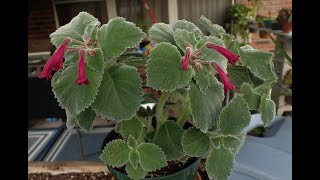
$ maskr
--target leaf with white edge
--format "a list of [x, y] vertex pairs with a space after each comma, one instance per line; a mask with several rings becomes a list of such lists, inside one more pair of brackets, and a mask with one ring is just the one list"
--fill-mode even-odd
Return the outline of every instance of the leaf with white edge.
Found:
[[271, 80], [275, 81], [276, 80], [276, 76], [274, 70], [272, 60], [273, 54], [269, 52], [266, 52], [254, 49], [250, 46], [248, 45], [240, 47], [240, 56], [242, 64], [251, 70], [250, 71], [256, 75], [258, 77], [264, 80]]
[[240, 89], [244, 96], [243, 96], [245, 100], [249, 106], [250, 109], [253, 110], [257, 110], [259, 108], [260, 104], [260, 102], [261, 96], [255, 92], [254, 91], [251, 85], [247, 83], [243, 83], [240, 88]]
[[137, 148], [138, 153], [139, 151], [140, 157], [140, 164], [143, 170], [148, 171], [154, 171], [159, 169], [167, 165], [166, 157], [163, 151], [159, 147], [154, 144], [150, 143], [141, 143]]
[[181, 29], [176, 29], [174, 33], [174, 38], [176, 43], [181, 50], [184, 51], [186, 50], [186, 48], [185, 46], [187, 43], [192, 45], [192, 47], [195, 47], [197, 43], [197, 40], [195, 34], [192, 32], [188, 32], [187, 30]]
[[240, 46], [237, 40], [234, 35], [228, 34], [224, 34], [223, 37], [224, 43], [227, 49], [234, 53], [234, 54], [238, 54], [239, 55]]
[[240, 140], [240, 144], [239, 144], [233, 148], [231, 150], [232, 153], [236, 156], [239, 152], [241, 148], [245, 142], [247, 132], [245, 131], [244, 131], [238, 136], [236, 137]]
[[110, 60], [119, 56], [128, 48], [134, 47], [138, 45], [141, 40], [145, 37], [145, 33], [138, 27], [133, 23], [131, 22], [125, 21], [125, 19], [121, 17], [116, 17], [108, 22], [107, 24], [101, 26], [101, 27], [98, 33], [98, 41], [100, 46], [103, 51], [104, 57], [105, 57], [107, 62], [111, 61]]
[[132, 167], [132, 165], [128, 163], [125, 168], [126, 172], [127, 172], [128, 176], [129, 177], [134, 180], [145, 179], [143, 178], [147, 175], [147, 171], [143, 170], [141, 166], [139, 164], [136, 169]]
[[207, 69], [204, 65], [202, 71], [196, 71], [194, 78], [198, 87], [199, 87], [200, 92], [204, 95], [206, 95], [206, 92], [210, 84], [210, 79], [206, 69]]
[[117, 122], [114, 129], [116, 133], [120, 133], [121, 129], [121, 122], [118, 123]]
[[223, 27], [217, 24], [214, 24], [208, 19], [202, 15], [201, 16], [199, 20], [199, 24], [205, 28], [210, 34], [210, 35], [218, 37], [222, 37], [220, 36], [226, 33], [226, 32]]
[[246, 67], [242, 66], [234, 65], [232, 66], [228, 66], [227, 68], [228, 76], [230, 80], [236, 87], [240, 87], [243, 83], [247, 83], [252, 84], [251, 79], [249, 74], [249, 70]]
[[183, 135], [184, 131], [179, 125], [172, 121], [168, 121], [163, 125], [162, 125], [156, 133], [154, 138], [153, 143], [157, 145], [162, 149], [166, 156], [167, 160], [177, 160], [186, 155], [183, 151], [181, 143], [181, 139]]
[[263, 122], [265, 127], [269, 126], [272, 121], [273, 120], [275, 116], [276, 106], [274, 102], [271, 99], [267, 98], [266, 94], [265, 93], [262, 97], [261, 95], [261, 101], [260, 108], [259, 110], [261, 114], [261, 118]]
[[136, 113], [140, 106], [140, 103], [143, 99], [143, 94], [141, 86], [142, 82], [136, 68], [130, 66], [124, 65], [118, 65], [107, 68], [107, 66], [104, 71], [103, 78], [97, 97], [95, 101], [92, 105], [92, 107], [96, 112], [99, 115], [118, 121], [131, 119]]
[[[86, 12], [80, 12], [79, 14], [72, 19], [69, 23], [64, 25], [60, 27], [54, 32], [50, 34], [51, 42], [51, 43], [57, 47], [59, 47], [61, 44], [65, 39], [65, 38], [70, 37], [77, 40], [82, 41], [82, 37], [88, 24], [93, 23], [99, 23], [98, 19]], [[71, 43], [70, 46], [74, 44], [75, 43]]]
[[100, 158], [104, 163], [109, 165], [113, 167], [120, 167], [124, 165], [129, 161], [129, 157], [130, 149], [128, 146], [126, 141], [117, 139], [112, 141], [106, 145], [101, 155], [100, 154]]
[[128, 138], [131, 134], [137, 140], [140, 135], [141, 131], [143, 127], [142, 123], [140, 122], [138, 117], [134, 116], [136, 117], [131, 118], [133, 119], [122, 121], [122, 123], [120, 133], [126, 138]]
[[235, 136], [223, 136], [221, 142], [222, 140], [222, 146], [226, 149], [230, 150], [230, 151], [238, 148], [238, 145], [239, 147], [242, 143], [241, 139], [239, 137]]
[[228, 106], [225, 107], [222, 111], [220, 115], [219, 122], [221, 133], [224, 135], [238, 135], [249, 125], [251, 117], [250, 116], [249, 108], [247, 104], [242, 97], [238, 95], [232, 99]]
[[132, 149], [129, 154], [130, 163], [134, 169], [137, 169], [138, 164], [140, 160], [140, 155], [138, 151], [133, 149]]
[[201, 93], [199, 88], [192, 81], [190, 84], [190, 89], [188, 93], [190, 99], [190, 103], [191, 113], [195, 127], [199, 128], [202, 132], [206, 133], [208, 129], [210, 129], [213, 124], [213, 122], [216, 117], [210, 115], [214, 114], [218, 115], [221, 109], [223, 99], [224, 99], [223, 85], [214, 77], [210, 77], [210, 86], [208, 87], [206, 95], [205, 95]]
[[227, 179], [231, 172], [232, 171], [235, 159], [235, 157], [232, 152], [222, 147], [221, 147], [218, 149], [213, 148], [208, 157], [206, 161], [206, 167], [207, 173], [210, 179], [219, 180], [227, 180]]
[[127, 142], [129, 147], [135, 149], [138, 145], [138, 143], [136, 139], [131, 135], [129, 135]]
[[184, 152], [189, 155], [198, 157], [202, 156], [209, 150], [210, 144], [210, 138], [205, 134], [196, 128], [195, 127], [191, 127], [193, 128], [190, 128], [183, 134], [182, 141], [181, 141]]
[[[203, 59], [207, 61], [213, 61], [217, 63], [222, 69], [227, 75], [227, 70], [226, 72], [227, 66], [227, 59], [217, 51], [212, 49], [206, 48], [206, 47], [201, 51], [203, 55]], [[215, 44], [220, 46], [225, 47], [225, 46], [222, 40], [215, 37], [209, 36], [205, 36], [201, 38], [196, 46], [198, 49], [204, 46], [206, 42], [214, 43]]]
[[174, 34], [174, 32], [171, 26], [167, 24], [163, 23], [155, 23], [157, 24], [153, 24], [152, 26], [149, 30], [149, 35], [152, 42], [156, 43], [167, 42], [172, 44], [175, 45]]
[[98, 92], [98, 89], [101, 83], [102, 75], [86, 66], [86, 73], [87, 77], [91, 84], [88, 85], [79, 85], [75, 82], [78, 76], [78, 64], [76, 63], [69, 66], [58, 75], [53, 77], [52, 84], [54, 95], [58, 99], [59, 105], [69, 111], [70, 115], [74, 116], [85, 110], [95, 99]]
[[193, 32], [195, 35], [198, 40], [199, 38], [203, 36], [201, 31], [196, 25], [191, 22], [189, 22], [183, 19], [184, 20], [179, 20], [175, 22], [172, 26], [173, 31], [175, 31], [177, 29], [183, 29], [188, 31], [189, 32]]
[[67, 119], [66, 126], [69, 130], [70, 129], [74, 128], [77, 124], [78, 122], [76, 116], [71, 116], [69, 112], [66, 110], [66, 115]]
[[267, 94], [268, 94], [273, 85], [277, 82], [273, 80], [268, 80], [266, 81], [262, 84], [258, 86], [257, 85], [254, 89], [254, 91], [260, 95]]
[[216, 136], [218, 137], [214, 137], [210, 138], [211, 145], [215, 148], [218, 149], [220, 148], [221, 140], [221, 136]]
[[93, 45], [96, 40], [97, 40], [98, 36], [98, 31], [101, 24], [100, 22], [95, 21], [87, 25], [86, 29], [85, 27], [84, 35], [86, 35], [93, 39], [94, 40]]
[[92, 69], [100, 73], [101, 74], [103, 74], [104, 70], [104, 64], [105, 66], [103, 52], [100, 48], [95, 48], [94, 50], [96, 51], [96, 55], [94, 56], [92, 56], [88, 54], [86, 57], [86, 64]]
[[83, 129], [84, 129], [89, 132], [90, 131], [92, 130], [93, 124], [94, 121], [96, 116], [95, 111], [93, 111], [90, 107], [86, 109], [79, 114], [80, 115], [75, 116], [76, 120], [77, 119], [79, 127]]
[[189, 64], [189, 70], [182, 70], [182, 65], [180, 62], [181, 55], [176, 47], [168, 43], [159, 43], [158, 46], [151, 50], [150, 55], [150, 59], [146, 62], [147, 82], [147, 86], [151, 87], [158, 90], [167, 91], [172, 91], [179, 88], [186, 86], [194, 75], [194, 71]]

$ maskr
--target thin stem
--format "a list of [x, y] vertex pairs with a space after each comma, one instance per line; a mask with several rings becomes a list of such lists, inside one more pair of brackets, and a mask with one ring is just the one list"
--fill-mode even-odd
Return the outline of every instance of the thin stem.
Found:
[[72, 39], [72, 42], [80, 44], [80, 45], [84, 45], [85, 47], [86, 43], [75, 39]]
[[204, 47], [203, 45], [201, 48], [193, 52], [192, 54], [195, 55], [201, 51]]
[[171, 94], [171, 92], [163, 92], [163, 93], [159, 99], [157, 104], [156, 111], [157, 128], [157, 130], [159, 129], [161, 125], [163, 125], [166, 121], [167, 119], [163, 117], [163, 111], [165, 103], [168, 98]]

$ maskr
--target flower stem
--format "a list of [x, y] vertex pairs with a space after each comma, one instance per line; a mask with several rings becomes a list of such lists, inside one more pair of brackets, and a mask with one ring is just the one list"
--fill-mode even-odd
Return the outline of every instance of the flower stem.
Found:
[[198, 49], [191, 54], [195, 55], [198, 54], [204, 47], [203, 45], [200, 49]]
[[72, 39], [73, 42], [81, 45], [86, 45], [86, 43], [75, 39]]
[[163, 111], [166, 100], [168, 99], [171, 94], [171, 92], [163, 92], [163, 93], [159, 99], [157, 104], [156, 111], [157, 128], [157, 131], [167, 120], [167, 118], [163, 116]]

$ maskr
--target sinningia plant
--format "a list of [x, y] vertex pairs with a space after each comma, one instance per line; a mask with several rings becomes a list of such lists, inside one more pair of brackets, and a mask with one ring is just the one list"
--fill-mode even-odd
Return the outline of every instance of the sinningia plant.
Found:
[[[142, 82], [136, 68], [131, 66], [120, 58], [128, 48], [137, 46], [146, 34], [133, 24], [120, 17], [115, 18], [103, 25], [93, 16], [85, 12], [81, 12], [69, 23], [61, 27], [50, 35], [51, 41], [57, 48], [53, 55], [48, 61], [39, 77], [51, 80], [52, 71], [56, 71], [52, 78], [53, 91], [61, 107], [66, 110], [67, 118], [67, 127], [72, 128], [77, 125], [85, 130], [90, 131], [96, 116], [101, 116], [113, 120], [117, 123], [115, 130], [123, 136], [108, 143], [100, 157], [108, 165], [112, 167], [120, 167], [124, 166], [128, 176], [134, 179], [143, 179], [149, 172], [158, 170], [167, 165], [167, 161], [174, 160], [183, 162], [190, 157], [207, 157], [206, 164], [207, 173], [211, 179], [227, 179], [233, 167], [236, 156], [244, 142], [246, 134], [244, 130], [250, 123], [250, 110], [259, 110], [265, 126], [269, 125], [275, 114], [275, 104], [270, 98], [271, 89], [276, 80], [272, 62], [272, 54], [254, 49], [248, 45], [240, 47], [234, 37], [226, 33], [222, 27], [212, 23], [204, 17], [200, 17], [199, 24], [211, 34], [206, 37], [199, 28], [194, 24], [185, 20], [180, 20], [172, 24], [156, 23], [149, 30], [149, 36], [155, 45], [146, 63], [147, 79], [147, 86], [161, 91], [161, 97], [157, 99], [156, 105], [153, 110], [141, 108], [140, 104], [143, 100]], [[236, 95], [225, 107], [221, 106], [227, 91], [233, 91]], [[151, 120], [156, 119], [156, 126]], [[175, 116], [174, 120], [168, 117]], [[186, 123], [191, 128], [186, 128]]]

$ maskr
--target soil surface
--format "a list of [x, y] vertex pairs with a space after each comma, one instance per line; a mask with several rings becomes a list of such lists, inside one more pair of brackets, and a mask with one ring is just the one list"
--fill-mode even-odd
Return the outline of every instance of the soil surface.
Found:
[[112, 175], [111, 174], [105, 175], [104, 172], [100, 172], [98, 173], [70, 173], [66, 174], [52, 175], [48, 173], [36, 173], [28, 174], [28, 180], [73, 180], [110, 180], [112, 179]]

